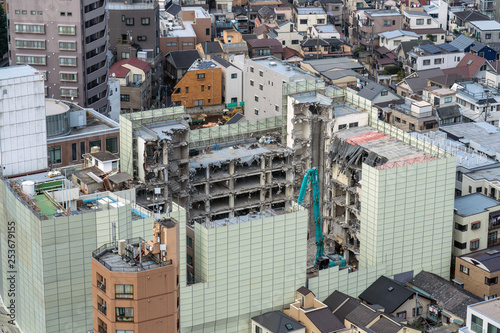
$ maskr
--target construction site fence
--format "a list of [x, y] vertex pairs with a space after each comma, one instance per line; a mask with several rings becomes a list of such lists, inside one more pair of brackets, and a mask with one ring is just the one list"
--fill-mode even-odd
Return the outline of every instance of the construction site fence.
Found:
[[413, 147], [419, 150], [429, 154], [438, 158], [443, 158], [453, 156], [453, 155], [445, 150], [440, 148], [432, 143], [421, 139], [402, 130], [388, 123], [382, 121], [378, 119], [378, 110], [373, 107], [369, 112], [369, 125], [374, 128], [398, 140], [408, 144]]
[[277, 132], [281, 133], [285, 122], [283, 116], [278, 116], [276, 117], [266, 118], [233, 124], [199, 129], [190, 131], [189, 146], [192, 148], [203, 147], [215, 144], [242, 140], [251, 137], [261, 136], [273, 132]]
[[127, 113], [121, 114], [121, 118], [122, 117], [132, 122], [133, 129], [140, 128], [144, 124], [154, 122], [165, 121], [169, 120], [176, 119], [186, 116], [184, 106], [176, 106], [174, 107], [164, 108], [151, 110], [147, 110], [138, 112]]

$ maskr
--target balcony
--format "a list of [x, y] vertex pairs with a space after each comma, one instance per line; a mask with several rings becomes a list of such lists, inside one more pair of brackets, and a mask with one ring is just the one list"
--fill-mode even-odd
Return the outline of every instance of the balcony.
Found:
[[107, 329], [104, 328], [100, 326], [98, 326], [98, 333], [107, 333]]
[[97, 283], [97, 287], [102, 291], [105, 293], [106, 293], [106, 285], [99, 281]]
[[99, 304], [99, 302], [97, 305], [97, 309], [103, 314], [106, 316], [107, 314], [107, 308], [105, 304], [103, 305], [104, 304]]
[[489, 226], [488, 230], [490, 230], [500, 228], [500, 220], [494, 220], [496, 221], [491, 221], [489, 222]]
[[488, 239], [488, 245], [486, 246], [490, 247], [498, 245], [500, 245], [500, 238], [497, 238], [493, 239]]

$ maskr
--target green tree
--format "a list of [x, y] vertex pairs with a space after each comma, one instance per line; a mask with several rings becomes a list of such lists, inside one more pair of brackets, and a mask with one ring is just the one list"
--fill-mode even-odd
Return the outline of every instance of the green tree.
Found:
[[8, 51], [8, 40], [7, 23], [7, 19], [6, 15], [2, 6], [0, 6], [0, 58], [2, 58], [4, 54]]

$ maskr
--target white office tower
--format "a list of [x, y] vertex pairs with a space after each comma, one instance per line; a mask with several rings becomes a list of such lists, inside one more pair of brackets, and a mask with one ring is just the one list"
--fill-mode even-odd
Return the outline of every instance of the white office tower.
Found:
[[44, 77], [43, 73], [32, 67], [27, 65], [0, 68], [0, 164], [2, 173], [5, 177], [47, 169], [48, 165], [47, 149], [45, 104]]

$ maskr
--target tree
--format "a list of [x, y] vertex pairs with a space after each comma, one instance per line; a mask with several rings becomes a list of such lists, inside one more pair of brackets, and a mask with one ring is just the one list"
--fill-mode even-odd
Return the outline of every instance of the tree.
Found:
[[8, 50], [8, 40], [7, 23], [7, 19], [6, 15], [2, 6], [0, 6], [0, 59]]

